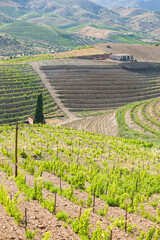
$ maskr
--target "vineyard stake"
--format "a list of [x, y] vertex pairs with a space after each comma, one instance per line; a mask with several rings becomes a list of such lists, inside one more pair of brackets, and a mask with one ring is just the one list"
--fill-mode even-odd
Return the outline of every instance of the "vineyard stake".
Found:
[[133, 201], [134, 195], [134, 191], [132, 191], [132, 203], [131, 204], [133, 208]]
[[57, 143], [57, 159], [58, 157], [58, 141]]
[[79, 219], [81, 217], [82, 209], [80, 206], [79, 215]]
[[57, 192], [55, 192], [55, 205], [54, 210], [54, 214], [56, 214], [56, 204], [57, 196]]
[[61, 184], [61, 175], [60, 178], [60, 191], [62, 191]]
[[26, 233], [27, 223], [27, 208], [25, 208], [25, 231]]
[[127, 207], [128, 207], [126, 203], [126, 209], [125, 222], [125, 231], [127, 231]]
[[106, 192], [106, 196], [108, 193], [108, 189], [109, 183], [107, 181]]
[[136, 185], [136, 190], [137, 192], [138, 184], [138, 180], [137, 178]]
[[110, 232], [110, 240], [112, 240], [112, 229]]
[[94, 213], [95, 201], [95, 191], [94, 189], [93, 201], [93, 213]]
[[17, 177], [18, 169], [18, 158], [17, 154], [18, 142], [18, 123], [16, 123], [16, 132], [15, 145], [15, 177]]

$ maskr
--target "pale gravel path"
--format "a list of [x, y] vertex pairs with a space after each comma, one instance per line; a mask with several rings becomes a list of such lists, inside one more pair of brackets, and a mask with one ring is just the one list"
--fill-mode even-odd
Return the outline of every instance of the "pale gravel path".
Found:
[[[56, 92], [53, 86], [50, 85], [45, 74], [40, 68], [40, 64], [37, 63], [39, 62], [32, 62], [30, 64], [36, 72], [37, 72], [43, 83], [48, 90], [50, 94], [54, 100], [61, 109], [69, 118], [69, 119], [62, 120], [56, 123], [58, 124], [55, 125], [66, 125], [71, 123], [71, 126], [73, 121], [79, 120], [83, 121], [83, 119], [77, 118], [74, 114], [70, 112], [68, 108], [65, 107], [56, 93]], [[109, 114], [105, 122], [105, 119], [100, 119], [100, 121], [97, 121], [97, 125], [98, 129], [104, 130], [100, 133], [112, 136], [118, 136], [118, 125], [116, 119], [115, 113], [111, 113], [113, 114]], [[86, 128], [86, 130], [89, 130], [87, 127]], [[99, 134], [99, 131], [98, 132]]]
[[69, 119], [64, 122], [68, 122], [76, 120], [77, 118], [74, 114], [69, 111], [68, 108], [65, 107], [56, 93], [55, 89], [50, 85], [48, 81], [44, 72], [40, 69], [40, 64], [39, 66], [38, 62], [34, 62], [30, 63], [30, 64], [36, 72], [37, 72], [43, 83], [48, 90], [50, 94], [56, 103], [60, 108], [69, 118]]

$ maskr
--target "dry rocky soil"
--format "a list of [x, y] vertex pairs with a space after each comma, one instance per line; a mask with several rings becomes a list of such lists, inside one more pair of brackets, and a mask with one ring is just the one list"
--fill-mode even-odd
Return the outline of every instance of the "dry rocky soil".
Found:
[[[23, 213], [27, 207], [27, 216], [28, 226], [32, 231], [37, 230], [35, 240], [39, 240], [43, 238], [45, 232], [51, 232], [51, 240], [75, 240], [81, 238], [76, 234], [75, 234], [69, 225], [64, 226], [63, 221], [58, 221], [55, 215], [51, 213], [47, 210], [41, 207], [37, 200], [26, 201], [25, 196], [22, 192], [20, 195], [21, 200], [20, 204], [20, 208]], [[25, 240], [24, 234], [25, 236], [24, 224], [19, 226], [14, 222], [13, 218], [8, 216], [3, 207], [0, 204], [0, 240]], [[116, 227], [113, 228], [113, 240], [125, 240], [137, 239], [138, 232], [137, 228], [141, 228], [142, 231], [148, 231], [150, 227], [154, 225], [152, 221], [143, 218], [139, 215], [132, 213], [128, 213], [128, 220], [134, 225], [136, 225], [132, 235]], [[91, 220], [90, 222], [92, 225], [91, 231], [95, 230], [96, 222], [100, 220], [103, 230], [111, 223], [109, 218], [117, 218], [120, 216], [125, 216], [125, 211], [117, 207], [109, 207], [107, 217], [102, 217], [96, 213], [97, 211], [104, 208], [105, 204], [103, 200], [96, 198], [95, 201], [95, 208], [94, 213], [91, 213]], [[70, 218], [74, 218], [79, 216], [80, 207], [62, 196], [57, 195], [57, 205], [56, 211], [64, 210], [64, 212], [68, 214]], [[0, 170], [0, 179], [3, 183], [6, 188], [10, 189], [9, 192], [12, 197], [18, 192], [17, 186], [13, 180], [6, 178], [6, 174]], [[59, 187], [59, 178], [53, 174], [47, 172], [43, 172], [42, 179], [45, 181], [49, 181], [54, 183], [55, 187]], [[34, 187], [34, 177], [23, 170], [22, 169], [22, 173], [26, 175], [26, 181], [27, 185]], [[88, 192], [82, 192], [77, 189], [74, 194], [85, 201], [83, 202], [86, 203], [88, 196]], [[43, 192], [43, 197], [46, 198], [50, 197], [54, 199], [55, 195], [44, 189]], [[69, 186], [66, 182], [62, 180], [62, 188], [68, 188]], [[148, 205], [147, 210], [155, 214], [154, 208]], [[82, 209], [82, 214], [86, 208], [85, 203]], [[13, 168], [14, 171], [14, 165]]]

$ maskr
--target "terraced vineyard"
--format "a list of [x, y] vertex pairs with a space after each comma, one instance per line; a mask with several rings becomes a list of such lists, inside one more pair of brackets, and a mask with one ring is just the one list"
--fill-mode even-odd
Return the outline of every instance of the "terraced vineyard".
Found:
[[[116, 119], [115, 112], [111, 113], [107, 113], [97, 115], [99, 116], [94, 116], [81, 119], [70, 122], [63, 125], [64, 126], [76, 129], [77, 130], [81, 130], [86, 131], [93, 132], [110, 136], [118, 136], [118, 127]], [[116, 110], [111, 110], [114, 111]]]
[[160, 98], [155, 98], [149, 100], [138, 102], [133, 103], [129, 105], [127, 105], [121, 108], [117, 111], [117, 118], [119, 122], [120, 128], [120, 135], [128, 133], [127, 135], [131, 138], [131, 135], [136, 136], [140, 136], [143, 138], [157, 139], [157, 142], [159, 142], [160, 136]]
[[[153, 71], [149, 69], [139, 69], [138, 70], [130, 68], [125, 68], [119, 64], [119, 65], [113, 64], [106, 61], [97, 63], [96, 61], [78, 60], [70, 59], [65, 60], [54, 60], [47, 63], [40, 63], [39, 65], [42, 72], [45, 73], [47, 79], [49, 83], [56, 92], [59, 97], [66, 108], [73, 112], [77, 111], [77, 112], [85, 110], [99, 110], [118, 107], [134, 101], [149, 99], [160, 96], [159, 90], [160, 86], [160, 70]], [[139, 62], [138, 65], [142, 65]]]
[[26, 120], [30, 114], [34, 116], [37, 96], [41, 92], [43, 93], [44, 105], [44, 112], [46, 116], [63, 116], [62, 112], [57, 106], [54, 101], [49, 94], [47, 90], [43, 85], [39, 77], [32, 67], [26, 64], [19, 64], [15, 65], [0, 65], [0, 87], [1, 85], [0, 94], [0, 124], [18, 121]]
[[[25, 239], [25, 236], [34, 235], [37, 240], [44, 238], [49, 239], [89, 239], [94, 240], [125, 239], [129, 240], [140, 239], [151, 239], [158, 240], [160, 237], [160, 229], [159, 225], [160, 221], [160, 203], [159, 166], [160, 156], [156, 149], [150, 144], [136, 140], [129, 140], [121, 138], [114, 138], [77, 130], [67, 128], [48, 126], [19, 126], [19, 142], [18, 147], [19, 166], [18, 176], [14, 179], [14, 142], [15, 138], [14, 127], [5, 125], [0, 127], [0, 178], [1, 182], [0, 189], [0, 209], [3, 214], [0, 215], [0, 227], [3, 225], [0, 235], [1, 240], [4, 236], [16, 239]], [[10, 215], [7, 217], [4, 209]], [[6, 200], [10, 208], [6, 207]], [[27, 223], [26, 234], [25, 232], [26, 222]], [[9, 220], [9, 225], [5, 220]]]

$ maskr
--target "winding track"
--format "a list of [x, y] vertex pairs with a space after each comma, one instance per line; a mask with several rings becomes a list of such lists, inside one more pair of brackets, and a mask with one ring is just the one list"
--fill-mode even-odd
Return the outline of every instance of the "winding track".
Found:
[[57, 104], [61, 109], [69, 118], [70, 119], [66, 121], [73, 121], [77, 119], [75, 115], [68, 110], [69, 109], [65, 107], [64, 104], [63, 105], [61, 101], [58, 97], [55, 90], [54, 89], [48, 82], [46, 76], [43, 71], [39, 68], [39, 64], [36, 62], [32, 62], [31, 65], [38, 74], [40, 77], [43, 83], [48, 90], [52, 97], [55, 101]]
[[[68, 117], [67, 121], [62, 121], [59, 125], [69, 126], [73, 128], [114, 136], [118, 136], [118, 129], [115, 114], [100, 115], [95, 117], [89, 117], [85, 119], [78, 119], [73, 112], [87, 110], [97, 110], [111, 108], [115, 108], [133, 101], [149, 99], [156, 97], [159, 97], [160, 76], [159, 65], [149, 63], [154, 68], [154, 71], [150, 71], [151, 66], [149, 67], [147, 63], [123, 65], [113, 64], [105, 62], [71, 59], [61, 59], [57, 60], [45, 61], [31, 63], [32, 66], [39, 75], [43, 83], [50, 93], [52, 97], [60, 108]], [[129, 112], [127, 112], [128, 123], [132, 129], [136, 127], [139, 131], [143, 132], [143, 127], [134, 122], [133, 119], [129, 119]], [[143, 116], [141, 108], [137, 111], [141, 120], [147, 124], [149, 124], [149, 120]]]

